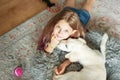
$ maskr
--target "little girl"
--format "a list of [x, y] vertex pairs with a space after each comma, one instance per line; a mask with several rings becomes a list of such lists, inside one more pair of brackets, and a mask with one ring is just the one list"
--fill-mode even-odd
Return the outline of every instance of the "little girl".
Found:
[[[44, 51], [44, 53], [49, 54], [53, 53], [55, 48], [56, 48], [60, 41], [66, 39], [68, 39], [70, 37], [74, 38], [83, 37], [85, 36], [84, 29], [85, 26], [88, 22], [90, 18], [90, 13], [92, 9], [93, 5], [93, 2], [94, 4], [95, 0], [86, 0], [82, 8], [83, 9], [76, 9], [75, 6], [75, 0], [66, 0], [65, 2], [65, 6], [63, 10], [57, 14], [52, 18], [50, 20], [45, 27], [41, 35], [39, 40], [38, 49]], [[71, 62], [69, 60], [65, 60], [62, 64], [55, 69], [55, 73], [59, 75], [59, 74], [63, 74], [67, 66], [70, 65]]]

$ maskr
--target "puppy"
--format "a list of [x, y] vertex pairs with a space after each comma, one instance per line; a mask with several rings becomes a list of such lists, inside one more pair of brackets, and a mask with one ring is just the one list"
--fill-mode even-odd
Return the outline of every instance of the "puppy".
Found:
[[54, 73], [53, 80], [106, 80], [106, 75], [105, 60], [105, 56], [106, 44], [108, 37], [107, 33], [106, 35], [105, 33], [102, 38], [100, 49], [101, 49], [101, 54], [99, 51], [95, 50], [94, 50], [90, 48], [86, 45], [86, 41], [85, 40], [81, 38], [77, 39], [73, 39], [71, 38], [67, 40], [62, 41], [58, 46], [58, 48], [64, 51], [70, 52], [64, 56], [69, 59], [72, 62], [78, 62], [82, 64], [83, 65], [83, 69], [79, 72], [73, 72], [73, 71], [60, 75], [55, 75]]

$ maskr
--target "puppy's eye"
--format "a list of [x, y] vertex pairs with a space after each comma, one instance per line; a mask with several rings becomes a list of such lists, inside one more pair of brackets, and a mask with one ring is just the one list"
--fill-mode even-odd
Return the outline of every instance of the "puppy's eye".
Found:
[[66, 43], [65, 47], [68, 48], [67, 44]]

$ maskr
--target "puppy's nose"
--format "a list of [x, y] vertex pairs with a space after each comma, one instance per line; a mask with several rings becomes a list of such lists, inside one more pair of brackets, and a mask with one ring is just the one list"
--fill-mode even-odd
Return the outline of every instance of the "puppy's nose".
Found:
[[69, 40], [65, 40], [66, 44], [68, 41]]

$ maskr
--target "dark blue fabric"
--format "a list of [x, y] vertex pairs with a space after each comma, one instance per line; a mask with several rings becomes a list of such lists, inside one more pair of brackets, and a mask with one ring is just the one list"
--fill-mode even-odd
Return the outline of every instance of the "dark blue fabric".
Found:
[[66, 7], [63, 9], [69, 9], [77, 13], [81, 22], [82, 22], [83, 26], [85, 26], [88, 22], [90, 18], [90, 15], [88, 11], [83, 9], [78, 9], [70, 7]]

